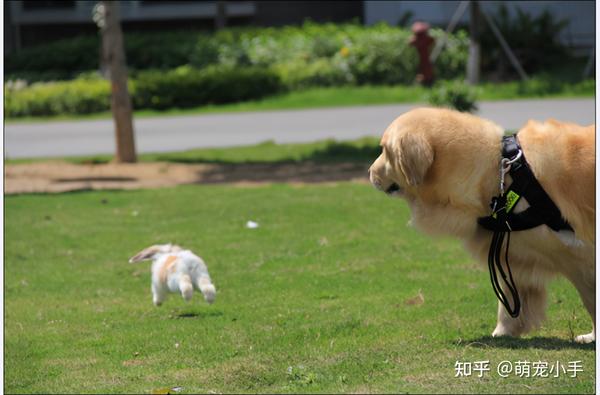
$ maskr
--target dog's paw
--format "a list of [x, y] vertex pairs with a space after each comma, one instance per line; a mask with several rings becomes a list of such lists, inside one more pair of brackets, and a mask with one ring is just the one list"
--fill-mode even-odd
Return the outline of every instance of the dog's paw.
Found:
[[502, 336], [515, 337], [519, 335], [515, 333], [514, 333], [507, 328], [501, 325], [498, 325], [492, 333], [492, 337], [504, 337]]
[[153, 302], [155, 306], [160, 307], [162, 305], [162, 301], [156, 300], [153, 301]]
[[583, 344], [587, 344], [590, 343], [595, 342], [595, 334], [596, 333], [592, 332], [591, 333], [583, 335], [580, 335], [575, 338], [575, 342]]

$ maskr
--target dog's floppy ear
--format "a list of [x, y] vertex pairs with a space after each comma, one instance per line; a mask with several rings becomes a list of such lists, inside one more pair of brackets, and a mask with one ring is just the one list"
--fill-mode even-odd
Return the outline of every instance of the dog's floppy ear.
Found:
[[152, 259], [156, 253], [160, 252], [160, 247], [155, 245], [152, 246], [147, 248], [141, 251], [134, 256], [129, 259], [129, 263], [133, 263], [141, 261], [148, 260]]
[[428, 170], [433, 163], [434, 155], [433, 149], [423, 134], [405, 133], [399, 140], [395, 141], [395, 145], [394, 150], [401, 169], [409, 185], [414, 186], [421, 184], [424, 180]]

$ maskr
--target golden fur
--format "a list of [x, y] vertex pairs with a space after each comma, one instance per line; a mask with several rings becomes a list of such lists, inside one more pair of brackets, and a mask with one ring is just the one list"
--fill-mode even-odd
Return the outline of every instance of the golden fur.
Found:
[[168, 278], [168, 275], [174, 272], [175, 270], [175, 266], [177, 262], [177, 256], [169, 255], [171, 256], [167, 256], [165, 260], [161, 266], [160, 266], [158, 275], [160, 280], [164, 283], [166, 283]]
[[[478, 226], [477, 218], [489, 215], [491, 198], [499, 194], [499, 170], [501, 155], [501, 140], [504, 130], [493, 122], [471, 115], [443, 109], [421, 108], [400, 115], [386, 130], [381, 140], [382, 153], [370, 167], [370, 180], [376, 188], [406, 199], [412, 212], [411, 224], [426, 233], [453, 235], [463, 240], [466, 248], [481, 262], [486, 262], [492, 233]], [[577, 289], [585, 306], [595, 322], [595, 125], [584, 127], [574, 124], [550, 120], [544, 123], [530, 121], [517, 133], [526, 159], [537, 178], [576, 232], [554, 232], [545, 225], [526, 231], [512, 232], [509, 256], [512, 271], [523, 304], [520, 317], [514, 319], [506, 313], [503, 306], [499, 303], [497, 325], [492, 336], [519, 336], [539, 326], [543, 320], [546, 302], [546, 284], [553, 275], [560, 274], [566, 277]], [[578, 336], [576, 340], [580, 342], [595, 341], [595, 329], [590, 334]], [[529, 204], [522, 198], [514, 211], [522, 211]], [[389, 189], [395, 183], [398, 191]], [[510, 185], [511, 179], [507, 176], [506, 185]]]

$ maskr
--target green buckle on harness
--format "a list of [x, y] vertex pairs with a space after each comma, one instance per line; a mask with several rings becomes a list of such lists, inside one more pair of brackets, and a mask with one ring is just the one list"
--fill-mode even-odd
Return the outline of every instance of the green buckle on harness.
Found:
[[506, 212], [508, 213], [512, 210], [519, 199], [520, 195], [511, 190], [507, 193], [506, 198]]
[[[505, 212], [506, 214], [510, 213], [520, 198], [521, 196], [515, 192], [511, 190], [506, 194], [505, 198], [506, 202], [505, 207]], [[497, 213], [493, 212], [491, 215], [492, 218], [497, 219]]]

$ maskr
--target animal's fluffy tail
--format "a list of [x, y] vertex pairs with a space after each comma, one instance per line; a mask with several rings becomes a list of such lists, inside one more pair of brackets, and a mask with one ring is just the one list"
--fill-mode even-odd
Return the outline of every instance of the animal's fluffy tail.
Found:
[[216, 291], [215, 287], [211, 282], [210, 278], [203, 276], [198, 279], [198, 287], [203, 295], [205, 299], [209, 304], [213, 303], [216, 297]]

